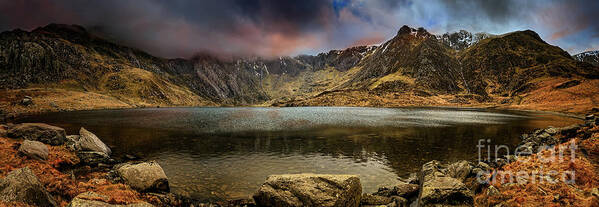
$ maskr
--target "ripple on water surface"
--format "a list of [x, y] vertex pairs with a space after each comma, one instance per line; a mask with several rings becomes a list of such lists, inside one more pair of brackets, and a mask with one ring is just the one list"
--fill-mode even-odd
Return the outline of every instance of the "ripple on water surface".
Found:
[[576, 119], [543, 113], [473, 109], [426, 108], [372, 108], [350, 107], [300, 107], [296, 108], [170, 108], [91, 111], [53, 113], [23, 118], [18, 122], [44, 122], [64, 127], [69, 134], [75, 134], [81, 126], [95, 133], [112, 148], [115, 154], [134, 154], [158, 161], [168, 175], [172, 191], [201, 199], [214, 200], [249, 197], [270, 174], [303, 173], [358, 174], [365, 192], [373, 192], [380, 187], [393, 185], [398, 182], [398, 176], [406, 176], [411, 172], [416, 172], [422, 164], [433, 159], [449, 162], [463, 159], [474, 160], [478, 152], [476, 147], [478, 139], [492, 139], [492, 144], [505, 144], [513, 146], [519, 142], [518, 138], [521, 133], [549, 126], [562, 126], [581, 122]]

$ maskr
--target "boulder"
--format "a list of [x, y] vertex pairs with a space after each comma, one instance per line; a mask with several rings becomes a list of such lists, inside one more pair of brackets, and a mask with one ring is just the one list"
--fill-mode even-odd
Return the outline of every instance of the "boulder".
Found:
[[40, 141], [46, 144], [55, 145], [62, 145], [66, 140], [66, 134], [64, 129], [59, 127], [49, 125], [41, 123], [24, 123], [13, 126], [9, 129], [7, 135], [11, 138], [22, 138], [28, 140]]
[[127, 205], [117, 205], [106, 203], [98, 200], [106, 200], [110, 199], [106, 196], [102, 195], [92, 192], [85, 192], [87, 193], [82, 193], [76, 196], [68, 205], [68, 207], [152, 207], [154, 206], [150, 204], [145, 202], [141, 202]]
[[473, 168], [473, 166], [467, 161], [463, 160], [450, 164], [447, 168], [447, 175], [453, 178], [460, 180], [460, 182], [464, 182], [465, 179], [470, 175]]
[[133, 188], [141, 192], [166, 192], [170, 191], [167, 177], [163, 170], [158, 163], [153, 161], [151, 162], [131, 163], [127, 163], [115, 166], [116, 172], [122, 180]]
[[364, 193], [361, 198], [360, 204], [363, 206], [368, 205], [385, 205], [389, 204], [393, 202], [393, 199], [389, 197], [375, 195], [371, 195], [366, 193]]
[[4, 179], [0, 179], [0, 200], [6, 202], [22, 202], [30, 205], [46, 207], [49, 206], [54, 207], [58, 205], [40, 182], [38, 178], [28, 167], [11, 171]]
[[423, 165], [420, 174], [420, 192], [418, 200], [419, 206], [473, 206], [473, 193], [458, 179], [451, 177], [438, 161], [432, 161]]
[[95, 135], [82, 127], [80, 130], [80, 134], [79, 138], [77, 142], [78, 148], [82, 151], [86, 151], [101, 152], [107, 155], [108, 156], [110, 156], [111, 152], [110, 148], [105, 144]]
[[31, 158], [42, 160], [47, 160], [49, 152], [48, 147], [44, 144], [38, 141], [36, 141], [24, 140], [18, 150], [19, 152], [20, 153], [25, 155]]
[[361, 199], [362, 189], [359, 178], [355, 175], [340, 175], [318, 174], [284, 174], [282, 175], [272, 175], [267, 178], [266, 182], [262, 185], [258, 191], [253, 197], [258, 206], [345, 206], [354, 207], [359, 206]]

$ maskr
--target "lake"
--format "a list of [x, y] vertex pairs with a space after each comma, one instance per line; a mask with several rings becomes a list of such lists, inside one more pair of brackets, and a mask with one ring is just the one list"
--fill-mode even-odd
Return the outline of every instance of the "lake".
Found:
[[446, 162], [461, 160], [475, 160], [478, 156], [477, 143], [479, 139], [492, 139], [491, 144], [504, 144], [512, 147], [519, 143], [519, 134], [550, 126], [559, 127], [583, 122], [577, 119], [548, 113], [482, 109], [426, 108], [309, 107], [269, 108], [251, 107], [213, 108], [155, 108], [67, 112], [51, 113], [21, 118], [18, 122], [42, 122], [66, 128], [68, 134], [77, 134], [80, 127], [84, 127], [94, 133], [112, 148], [115, 156], [130, 154], [149, 160], [156, 160], [164, 169], [169, 179], [172, 192], [207, 201], [250, 197], [270, 174], [302, 173], [358, 174], [365, 192], [372, 193], [380, 187], [389, 186], [399, 182], [398, 177], [406, 177], [412, 172], [417, 172], [422, 164], [434, 159]]

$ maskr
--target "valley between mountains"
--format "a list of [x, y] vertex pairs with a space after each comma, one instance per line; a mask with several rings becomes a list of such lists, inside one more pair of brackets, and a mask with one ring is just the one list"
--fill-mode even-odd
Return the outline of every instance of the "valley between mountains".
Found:
[[145, 107], [196, 106], [362, 106], [385, 107], [416, 106], [471, 106], [553, 111], [577, 114], [597, 112], [599, 105], [599, 72], [597, 52], [589, 52], [572, 56], [560, 48], [546, 43], [534, 30], [519, 31], [498, 35], [482, 33], [473, 34], [465, 31], [434, 36], [423, 28], [401, 27], [395, 37], [379, 45], [353, 47], [314, 55], [302, 55], [294, 57], [265, 58], [255, 57], [248, 58], [220, 57], [208, 54], [199, 54], [189, 59], [165, 59], [107, 40], [77, 25], [52, 24], [30, 31], [15, 30], [0, 33], [0, 117], [9, 117], [24, 114], [52, 111]]

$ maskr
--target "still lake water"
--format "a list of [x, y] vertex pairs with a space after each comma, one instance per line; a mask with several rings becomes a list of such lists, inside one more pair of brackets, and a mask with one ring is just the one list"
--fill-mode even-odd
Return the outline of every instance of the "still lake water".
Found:
[[204, 200], [245, 198], [254, 193], [269, 174], [299, 173], [358, 174], [365, 192], [375, 192], [379, 187], [390, 186], [398, 182], [398, 177], [417, 171], [423, 163], [434, 159], [449, 162], [465, 159], [474, 161], [478, 156], [477, 139], [491, 139], [493, 144], [517, 145], [521, 133], [550, 126], [559, 127], [582, 122], [577, 119], [546, 113], [481, 109], [422, 108], [309, 107], [269, 108], [242, 107], [238, 108], [158, 108], [67, 112], [53, 113], [21, 118], [18, 122], [43, 122], [65, 128], [68, 134], [77, 134], [81, 126], [93, 132], [111, 147], [116, 155], [130, 154], [159, 162], [166, 172], [173, 192]]

